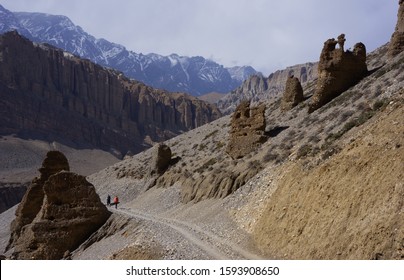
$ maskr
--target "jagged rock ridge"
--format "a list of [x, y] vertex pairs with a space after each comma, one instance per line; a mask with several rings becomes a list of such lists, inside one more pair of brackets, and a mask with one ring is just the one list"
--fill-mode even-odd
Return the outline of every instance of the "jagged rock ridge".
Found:
[[124, 155], [128, 152], [139, 152], [145, 148], [145, 137], [156, 143], [180, 133], [207, 123], [221, 116], [220, 112], [213, 106], [188, 95], [179, 93], [169, 94], [165, 91], [157, 90], [136, 81], [128, 79], [119, 72], [101, 67], [87, 60], [83, 60], [59, 49], [46, 45], [35, 44], [13, 32], [0, 36], [0, 52], [2, 61], [0, 68], [1, 124], [0, 133], [19, 133], [23, 132], [61, 138], [65, 141], [70, 141], [80, 145], [88, 145]]
[[314, 81], [317, 77], [317, 63], [306, 63], [288, 67], [285, 69], [276, 71], [265, 78], [262, 74], [253, 75], [248, 79], [244, 81], [242, 85], [225, 96], [217, 103], [221, 112], [227, 114], [233, 112], [239, 103], [243, 100], [249, 100], [255, 103], [267, 100], [273, 97], [277, 97], [284, 92], [286, 82], [289, 76], [293, 75], [299, 79], [303, 87]]
[[13, 13], [0, 6], [0, 11], [3, 15], [4, 26], [0, 26], [0, 33], [15, 30], [34, 41], [47, 43], [94, 62], [121, 71], [127, 76], [143, 82], [148, 85], [174, 92], [186, 92], [196, 96], [202, 95], [211, 92], [227, 93], [237, 87], [247, 78], [257, 72], [249, 66], [226, 68], [213, 61], [199, 56], [193, 57], [187, 57], [174, 54], [167, 56], [155, 54], [140, 54], [127, 50], [124, 46], [110, 42], [104, 39], [97, 39], [84, 31], [81, 27], [75, 25], [68, 17], [37, 13], [17, 12]]

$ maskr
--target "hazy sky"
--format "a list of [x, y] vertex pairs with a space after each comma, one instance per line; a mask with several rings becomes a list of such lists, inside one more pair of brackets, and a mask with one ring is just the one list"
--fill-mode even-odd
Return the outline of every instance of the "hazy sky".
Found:
[[318, 60], [324, 41], [329, 38], [336, 37], [341, 33], [346, 33], [346, 48], [350, 48], [357, 42], [363, 42], [369, 52], [388, 42], [394, 30], [397, 18], [398, 0], [181, 0], [34, 0], [0, 0], [1, 4], [7, 9], [14, 11], [41, 12], [66, 15], [76, 24], [97, 38], [104, 38], [110, 41], [124, 45], [127, 49], [140, 53], [155, 53], [166, 55], [173, 53], [189, 56], [204, 56], [226, 66], [243, 65], [250, 65], [267, 75], [272, 72], [295, 64]]

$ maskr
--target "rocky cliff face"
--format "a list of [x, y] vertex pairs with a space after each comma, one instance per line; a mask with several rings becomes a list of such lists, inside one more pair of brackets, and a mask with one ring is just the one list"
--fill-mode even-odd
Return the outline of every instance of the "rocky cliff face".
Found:
[[316, 79], [318, 74], [317, 71], [317, 63], [307, 63], [289, 67], [285, 69], [276, 71], [267, 77], [260, 75], [253, 75], [248, 79], [239, 87], [225, 96], [217, 104], [222, 113], [229, 113], [233, 112], [239, 103], [243, 100], [250, 100], [254, 102], [263, 101], [283, 93], [285, 89], [285, 85], [288, 78], [292, 75], [298, 78], [302, 84], [303, 87]]
[[389, 54], [391, 57], [396, 55], [403, 51], [404, 49], [404, 0], [399, 0], [399, 5], [398, 18], [395, 31], [392, 36], [389, 47]]
[[[345, 34], [341, 34], [338, 38], [338, 40], [333, 39], [329, 39], [325, 42], [320, 56], [320, 60], [318, 68], [318, 79], [315, 92], [311, 100], [309, 108], [309, 112], [312, 112], [327, 103], [358, 82], [368, 73], [366, 62], [366, 49], [363, 43], [356, 43], [352, 51], [344, 51]], [[335, 48], [338, 43], [339, 48]]]
[[123, 72], [128, 77], [135, 79], [153, 87], [173, 91], [187, 92], [195, 96], [199, 96], [211, 92], [219, 92], [226, 93], [237, 87], [247, 78], [256, 72], [253, 68], [248, 66], [227, 68], [213, 61], [199, 56], [195, 57], [188, 57], [175, 54], [164, 56], [157, 54], [141, 54], [127, 50], [124, 46], [110, 42], [104, 39], [97, 39], [72, 22], [69, 18], [64, 16], [39, 13], [11, 12], [0, 5], [0, 34], [15, 29], [21, 34], [35, 42], [44, 42], [104, 66], [113, 68]]
[[47, 155], [40, 170], [41, 176], [33, 181], [16, 212], [16, 217], [11, 226], [12, 234], [8, 248], [14, 248], [13, 257], [19, 259], [60, 259], [69, 252], [76, 248], [83, 242], [108, 219], [110, 214], [102, 203], [93, 186], [83, 176], [68, 172], [69, 166], [67, 160], [61, 152], [51, 151]]
[[179, 93], [173, 94], [154, 89], [134, 80], [129, 80], [120, 73], [97, 65], [87, 60], [83, 60], [61, 50], [47, 45], [39, 45], [33, 43], [14, 32], [9, 32], [0, 37], [0, 86], [1, 122], [0, 133], [15, 133], [26, 132], [61, 138], [79, 145], [91, 146], [125, 155], [128, 151], [138, 152], [144, 148], [145, 138], [157, 142], [173, 136], [181, 132], [200, 126], [221, 116], [220, 112], [215, 107], [188, 95]]

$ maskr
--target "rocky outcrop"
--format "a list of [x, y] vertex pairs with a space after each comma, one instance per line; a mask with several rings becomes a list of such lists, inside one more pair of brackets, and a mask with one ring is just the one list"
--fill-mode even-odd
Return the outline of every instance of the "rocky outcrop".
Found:
[[250, 101], [243, 101], [232, 115], [230, 137], [226, 152], [234, 159], [241, 158], [250, 153], [257, 148], [257, 146], [263, 143], [267, 140], [267, 136], [265, 134], [266, 121], [265, 120], [265, 104], [254, 108], [250, 108]]
[[171, 160], [172, 154], [171, 149], [167, 145], [160, 143], [153, 148], [152, 163], [151, 170], [151, 174], [161, 174], [169, 167]]
[[221, 116], [216, 107], [188, 95], [179, 93], [173, 94], [146, 86], [142, 83], [126, 78], [119, 72], [99, 66], [87, 60], [81, 59], [54, 47], [35, 44], [12, 31], [0, 36], [0, 105], [1, 111], [0, 118], [1, 126], [0, 133], [22, 133], [49, 138], [58, 138], [65, 142], [94, 147], [110, 151], [118, 151], [118, 154], [124, 155], [129, 151], [136, 153], [148, 147], [143, 141], [147, 137], [158, 142], [211, 121]]
[[404, 50], [404, 0], [399, 0], [399, 5], [398, 18], [396, 26], [395, 31], [392, 36], [391, 39], [389, 47], [389, 56], [392, 57], [400, 53]]
[[[333, 38], [326, 41], [320, 56], [320, 61], [318, 67], [318, 78], [315, 92], [311, 100], [309, 107], [309, 111], [310, 113], [319, 108], [339, 95], [344, 91], [358, 82], [368, 73], [366, 62], [366, 49], [363, 43], [356, 43], [352, 51], [344, 51], [345, 36], [342, 34], [338, 37], [338, 41]], [[339, 44], [339, 48], [335, 48], [337, 44]]]
[[304, 100], [303, 91], [303, 89], [300, 82], [298, 78], [293, 76], [291, 76], [287, 79], [285, 89], [281, 104], [281, 110], [286, 111], [290, 110]]
[[14, 248], [13, 257], [17, 259], [61, 259], [66, 253], [75, 249], [83, 242], [107, 220], [110, 214], [102, 203], [93, 186], [83, 176], [68, 172], [69, 168], [67, 160], [61, 152], [51, 151], [47, 155], [40, 170], [41, 176], [33, 181], [16, 212], [16, 217], [11, 226], [11, 236], [8, 249]]
[[49, 178], [51, 176], [63, 170], [68, 171], [70, 170], [68, 162], [65, 156], [61, 153], [57, 151], [51, 151], [47, 153], [40, 169], [40, 177], [35, 178], [31, 183], [21, 202], [16, 211], [16, 217], [11, 226], [11, 232], [12, 232], [8, 248], [13, 247], [16, 240], [18, 240], [20, 236], [23, 227], [33, 222], [41, 208], [44, 197], [44, 192], [43, 187], [45, 183]]
[[252, 178], [260, 171], [260, 167], [256, 166], [247, 166], [242, 170], [238, 171], [234, 170], [233, 171], [225, 170], [216, 170], [196, 179], [192, 178], [192, 177], [184, 179], [181, 183], [181, 200], [183, 203], [194, 202], [194, 203], [213, 198], [224, 198], [233, 193], [238, 189], [243, 186], [246, 182]]
[[217, 102], [218, 106], [222, 113], [227, 114], [233, 112], [239, 103], [243, 100], [250, 100], [253, 102], [257, 102], [267, 100], [272, 97], [276, 97], [284, 92], [287, 79], [292, 75], [296, 77], [300, 80], [303, 87], [314, 81], [317, 77], [317, 63], [306, 63], [285, 68], [285, 69], [276, 71], [267, 77], [260, 75], [254, 75], [245, 81], [241, 86], [234, 90]]

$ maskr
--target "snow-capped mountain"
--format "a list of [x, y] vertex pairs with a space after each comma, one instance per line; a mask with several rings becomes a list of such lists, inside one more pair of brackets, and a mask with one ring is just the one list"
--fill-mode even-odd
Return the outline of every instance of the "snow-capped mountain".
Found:
[[251, 76], [257, 74], [259, 74], [253, 67], [249, 66], [233, 66], [235, 67], [227, 68], [233, 80], [235, 80], [239, 81], [240, 85], [241, 85], [242, 82], [246, 80]]
[[8, 31], [16, 30], [22, 35], [31, 39], [31, 37], [30, 32], [23, 27], [13, 13], [7, 10], [0, 5], [0, 33], [4, 33]]
[[167, 56], [155, 54], [140, 54], [127, 50], [124, 46], [110, 42], [104, 39], [98, 39], [84, 31], [81, 27], [76, 25], [67, 16], [52, 15], [40, 13], [11, 12], [0, 6], [0, 34], [15, 29], [22, 35], [36, 42], [44, 42], [65, 50], [81, 57], [89, 59], [99, 64], [122, 71], [126, 76], [143, 82], [154, 87], [174, 91], [186, 92], [196, 96], [211, 92], [217, 92], [226, 93], [238, 87], [243, 81], [256, 72], [253, 68], [249, 66], [226, 68], [213, 61], [200, 57], [187, 57], [174, 54]]

